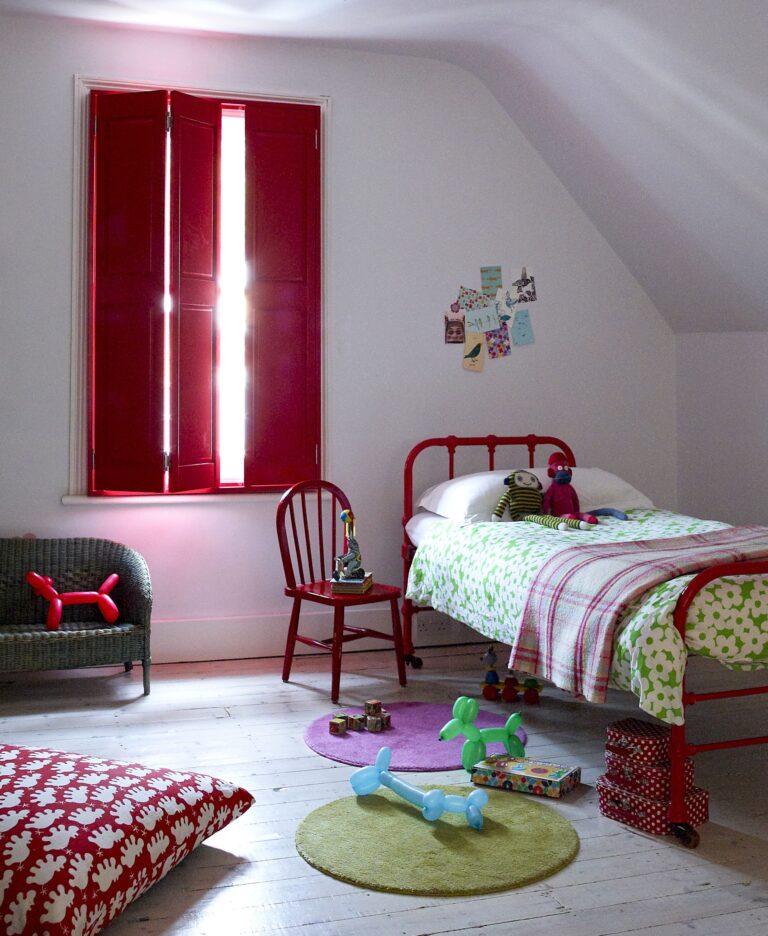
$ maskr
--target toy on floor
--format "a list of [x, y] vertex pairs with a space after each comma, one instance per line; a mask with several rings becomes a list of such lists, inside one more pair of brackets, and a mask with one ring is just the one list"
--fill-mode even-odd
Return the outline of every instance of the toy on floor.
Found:
[[464, 814], [469, 825], [478, 831], [482, 829], [483, 823], [482, 808], [488, 803], [488, 795], [484, 790], [476, 789], [466, 797], [448, 794], [439, 789], [424, 791], [391, 774], [389, 768], [392, 754], [391, 749], [385, 746], [380, 749], [373, 765], [363, 767], [351, 774], [350, 783], [355, 793], [359, 796], [372, 795], [382, 784], [404, 799], [421, 809], [423, 817], [429, 821], [435, 821], [445, 812]]
[[119, 611], [109, 594], [118, 582], [119, 577], [116, 573], [110, 574], [97, 591], [58, 593], [54, 587], [52, 578], [29, 571], [25, 577], [26, 581], [39, 596], [50, 602], [46, 622], [46, 628], [52, 631], [59, 630], [63, 608], [70, 605], [96, 603], [104, 619], [111, 624], [115, 622], [119, 616]]
[[534, 473], [524, 470], [519, 470], [510, 474], [503, 482], [507, 487], [491, 515], [491, 521], [500, 521], [508, 509], [512, 521], [527, 521], [562, 530], [570, 528], [579, 529], [586, 529], [589, 525], [582, 520], [548, 516], [543, 508], [542, 484]]
[[492, 644], [486, 651], [481, 658], [486, 667], [486, 672], [484, 685], [495, 685], [499, 683], [499, 677], [496, 670], [497, 656]]
[[491, 684], [487, 682], [481, 683], [483, 697], [490, 701], [496, 701], [500, 699], [506, 702], [516, 702], [521, 695], [524, 702], [528, 704], [539, 704], [539, 697], [543, 687], [535, 677], [527, 677], [522, 683], [513, 675], [505, 678], [504, 684]]
[[378, 700], [369, 700], [364, 703], [364, 714], [348, 714], [342, 711], [334, 713], [329, 720], [329, 734], [344, 735], [348, 730], [359, 731], [367, 730], [376, 733], [384, 731], [392, 728], [391, 715], [387, 710], [382, 707], [382, 703]]
[[526, 678], [523, 684], [519, 683], [515, 676], [507, 676], [502, 687], [500, 683], [500, 678], [496, 670], [497, 656], [493, 645], [491, 645], [480, 659], [487, 667], [484, 681], [480, 684], [482, 692], [484, 698], [490, 701], [497, 701], [501, 699], [508, 702], [515, 702], [521, 694], [524, 701], [529, 704], [538, 704], [542, 685], [533, 677]]
[[597, 524], [597, 516], [612, 516], [618, 519], [628, 520], [626, 513], [612, 508], [598, 508], [589, 512], [580, 512], [580, 504], [578, 495], [571, 483], [573, 474], [567, 458], [562, 452], [556, 452], [549, 456], [547, 473], [552, 481], [543, 498], [542, 509], [545, 514], [566, 519], [583, 521], [589, 524]]
[[468, 771], [478, 762], [486, 758], [486, 744], [494, 742], [502, 742], [508, 754], [524, 757], [527, 738], [521, 726], [521, 713], [515, 713], [509, 716], [505, 725], [500, 728], [479, 728], [474, 724], [479, 714], [479, 705], [477, 700], [462, 695], [455, 702], [453, 708], [453, 717], [440, 731], [438, 740], [450, 740], [460, 735], [467, 738], [462, 749], [461, 760], [463, 768]]
[[485, 681], [480, 684], [483, 698], [489, 701], [499, 701], [500, 699], [507, 702], [512, 702], [516, 701], [519, 695], [517, 681], [514, 677], [506, 677], [504, 683], [490, 683]]
[[538, 693], [542, 687], [534, 680], [526, 680], [525, 686], [521, 687], [514, 675], [506, 677], [503, 686], [500, 683], [500, 678], [496, 670], [497, 655], [492, 644], [480, 659], [487, 667], [484, 681], [480, 684], [483, 696], [486, 700], [493, 701], [503, 700], [509, 702], [515, 702], [522, 692], [524, 701], [531, 703], [538, 703]]
[[485, 787], [492, 787], [507, 791], [514, 791], [555, 798], [559, 798], [571, 791], [579, 784], [581, 776], [581, 768], [556, 764], [525, 758], [512, 757], [502, 754], [496, 754], [488, 757], [474, 766], [471, 773], [471, 779], [474, 784]]

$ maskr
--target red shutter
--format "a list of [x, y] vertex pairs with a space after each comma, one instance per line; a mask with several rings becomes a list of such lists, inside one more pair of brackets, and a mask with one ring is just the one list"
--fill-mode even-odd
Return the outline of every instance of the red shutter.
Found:
[[320, 108], [301, 105], [259, 103], [246, 105], [246, 252], [251, 278], [249, 285], [249, 317], [246, 357], [248, 371], [245, 478], [246, 486], [282, 488], [296, 481], [318, 477], [320, 433], [320, 180], [319, 147]]
[[220, 106], [218, 102], [172, 91], [171, 100], [171, 244], [170, 287], [172, 310], [170, 322], [171, 442], [169, 491], [214, 490], [216, 481], [215, 398], [216, 341], [215, 313], [218, 285], [218, 210], [219, 192]]
[[163, 455], [163, 310], [166, 116], [167, 92], [150, 92], [92, 95], [97, 121], [94, 148], [93, 258], [94, 262], [91, 403], [91, 446], [95, 459], [89, 491], [162, 492], [164, 480]]

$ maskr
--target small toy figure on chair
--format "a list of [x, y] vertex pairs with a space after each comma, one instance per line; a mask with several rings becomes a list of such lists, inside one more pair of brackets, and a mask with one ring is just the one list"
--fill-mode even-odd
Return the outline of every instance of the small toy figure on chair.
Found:
[[355, 517], [350, 509], [343, 509], [340, 514], [340, 518], [345, 527], [344, 540], [344, 553], [334, 559], [334, 569], [331, 579], [331, 592], [338, 594], [363, 594], [372, 587], [373, 581], [371, 573], [366, 574], [362, 564], [361, 554], [355, 532]]

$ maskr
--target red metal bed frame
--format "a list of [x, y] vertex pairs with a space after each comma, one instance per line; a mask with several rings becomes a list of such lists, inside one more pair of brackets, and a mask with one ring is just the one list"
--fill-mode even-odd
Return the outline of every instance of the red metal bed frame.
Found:
[[[534, 467], [537, 447], [548, 447], [562, 451], [575, 466], [573, 451], [566, 443], [555, 437], [530, 434], [525, 436], [495, 436], [462, 437], [450, 436], [423, 440], [411, 449], [406, 459], [404, 469], [404, 499], [402, 520], [404, 535], [402, 550], [403, 568], [403, 596], [407, 591], [407, 583], [415, 548], [405, 531], [405, 525], [413, 515], [413, 483], [414, 465], [418, 456], [429, 448], [446, 449], [448, 461], [448, 480], [455, 476], [457, 449], [486, 447], [488, 470], [494, 470], [497, 450], [503, 447], [522, 447], [528, 450], [528, 467]], [[697, 847], [700, 836], [690, 823], [685, 802], [685, 759], [702, 752], [755, 745], [768, 743], [768, 736], [759, 736], [699, 744], [688, 743], [684, 724], [671, 726], [669, 753], [671, 765], [671, 800], [668, 817], [670, 832], [686, 847]], [[688, 609], [696, 595], [713, 580], [732, 575], [768, 575], [768, 559], [720, 564], [696, 574], [678, 598], [673, 615], [674, 625], [685, 642]], [[700, 702], [768, 693], [768, 686], [710, 692], [693, 692], [687, 689], [684, 677], [682, 698], [684, 715], [688, 707]], [[418, 670], [423, 662], [415, 655], [412, 637], [413, 616], [419, 612], [430, 609], [417, 606], [404, 597], [402, 608], [405, 661]]]

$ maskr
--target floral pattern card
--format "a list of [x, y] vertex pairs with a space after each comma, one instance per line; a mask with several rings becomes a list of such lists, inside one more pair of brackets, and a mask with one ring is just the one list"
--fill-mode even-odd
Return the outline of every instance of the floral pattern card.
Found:
[[499, 328], [485, 332], [486, 347], [489, 359], [493, 359], [505, 357], [511, 354], [511, 345], [509, 331], [505, 321]]
[[458, 296], [458, 303], [460, 310], [466, 311], [480, 307], [484, 307], [489, 303], [489, 298], [476, 290], [462, 286], [460, 286]]

